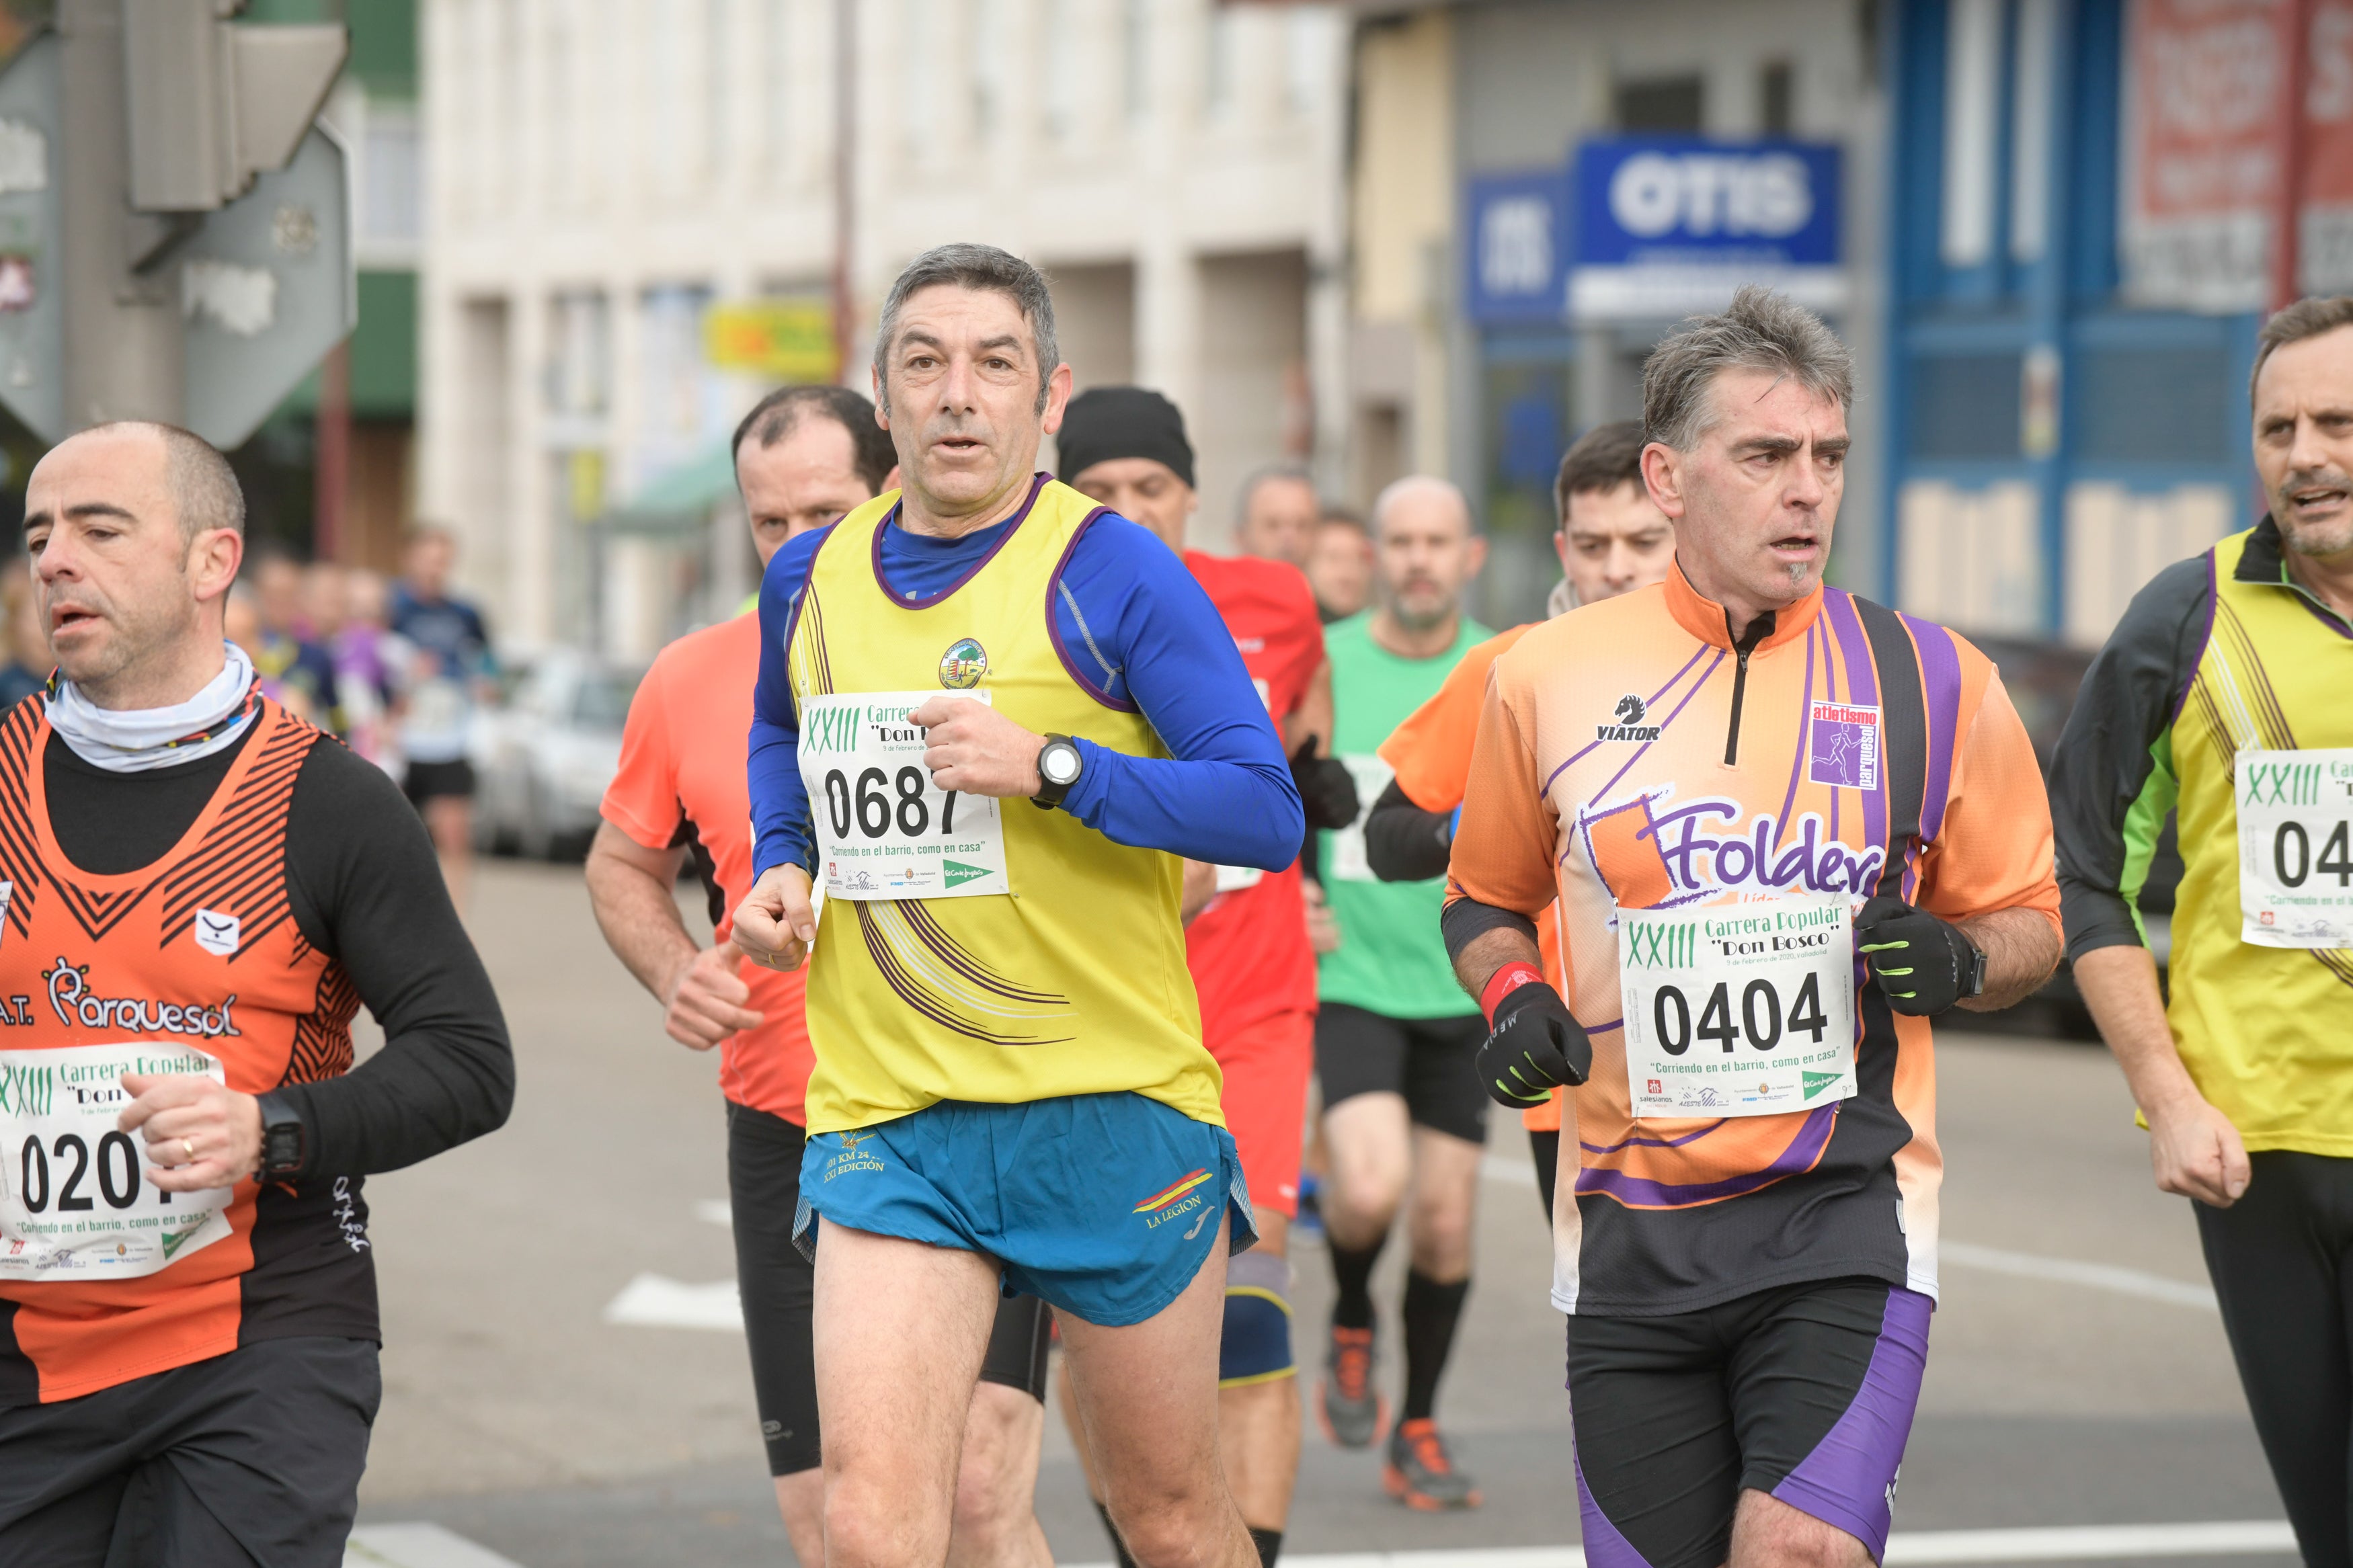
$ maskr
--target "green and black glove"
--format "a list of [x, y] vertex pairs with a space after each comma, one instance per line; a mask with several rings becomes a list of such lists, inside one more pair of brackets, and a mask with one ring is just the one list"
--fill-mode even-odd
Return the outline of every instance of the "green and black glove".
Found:
[[1583, 1085], [1591, 1070], [1591, 1041], [1558, 994], [1531, 964], [1517, 963], [1505, 965], [1490, 982], [1482, 997], [1492, 1031], [1477, 1053], [1476, 1068], [1482, 1087], [1499, 1104], [1524, 1110], [1544, 1103], [1556, 1087]]
[[1886, 894], [1870, 899], [1854, 922], [1857, 942], [1872, 977], [1895, 1012], [1916, 1016], [1935, 1016], [1983, 991], [1984, 954], [1950, 922]]

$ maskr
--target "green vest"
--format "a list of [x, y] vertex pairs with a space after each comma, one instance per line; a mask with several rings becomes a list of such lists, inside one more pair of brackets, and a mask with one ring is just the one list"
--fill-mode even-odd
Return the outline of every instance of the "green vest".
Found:
[[1342, 947], [1319, 958], [1318, 998], [1400, 1018], [1456, 1017], [1478, 1013], [1477, 1004], [1456, 983], [1439, 928], [1446, 879], [1387, 884], [1375, 879], [1364, 863], [1362, 823], [1391, 776], [1375, 751], [1403, 721], [1435, 693], [1463, 654], [1493, 634], [1465, 616], [1451, 648], [1432, 658], [1404, 658], [1379, 647], [1370, 634], [1370, 611], [1326, 627], [1325, 641], [1332, 669], [1335, 718], [1334, 752], [1348, 765], [1358, 788], [1360, 814], [1352, 828], [1320, 835], [1319, 867], [1325, 893], [1343, 933]]

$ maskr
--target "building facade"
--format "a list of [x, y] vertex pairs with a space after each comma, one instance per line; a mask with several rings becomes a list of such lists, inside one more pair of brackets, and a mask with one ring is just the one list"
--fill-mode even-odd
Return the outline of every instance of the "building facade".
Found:
[[[2273, 0], [1889, 0], [1885, 39], [1900, 102], [1891, 215], [1888, 506], [1897, 523], [1882, 587], [1912, 608], [1976, 631], [2100, 644], [2138, 586], [2158, 571], [2256, 518], [2246, 386], [2263, 310], [2290, 291], [2335, 292], [2353, 281], [2353, 8]], [[2274, 251], [2284, 225], [2302, 252], [2284, 261]], [[2300, 12], [2308, 33], [2287, 36]]]
[[1551, 479], [1566, 445], [1595, 424], [1638, 415], [1641, 359], [1683, 314], [1720, 306], [1746, 278], [1786, 286], [1822, 309], [1866, 367], [1852, 423], [1857, 440], [1832, 568], [1841, 581], [1873, 583], [1882, 567], [1883, 401], [1873, 384], [1883, 353], [1883, 153], [1888, 110], [1873, 7], [1838, 0], [1461, 0], [1461, 4], [1362, 5], [1352, 52], [1357, 121], [1350, 175], [1351, 312], [1347, 467], [1360, 491], [1409, 467], [1448, 473], [1472, 495], [1493, 541], [1480, 609], [1495, 625], [1535, 616], [1558, 573], [1551, 556]]
[[[424, 125], [438, 159], [423, 247], [421, 510], [460, 531], [466, 576], [518, 642], [586, 641], [636, 658], [691, 625], [730, 612], [750, 585], [753, 563], [736, 515], [677, 502], [713, 492], [681, 479], [724, 471], [723, 438], [765, 380], [712, 363], [712, 312], [751, 301], [824, 301], [834, 257], [836, 5], [824, 0], [424, 0]], [[962, 238], [998, 244], [1039, 263], [1053, 277], [1062, 347], [1081, 386], [1133, 380], [1166, 391], [1186, 409], [1200, 455], [1201, 541], [1223, 541], [1238, 487], [1252, 468], [1274, 461], [1338, 462], [1347, 344], [1341, 277], [1346, 26], [1330, 6], [1233, 7], [1198, 0], [861, 0], [855, 7], [849, 384], [864, 388], [874, 313], [898, 268], [927, 246]]]

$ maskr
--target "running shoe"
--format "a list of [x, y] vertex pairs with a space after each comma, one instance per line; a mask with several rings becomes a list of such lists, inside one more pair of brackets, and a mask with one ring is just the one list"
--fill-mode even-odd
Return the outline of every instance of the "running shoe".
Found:
[[1325, 1373], [1319, 1393], [1318, 1410], [1326, 1436], [1338, 1447], [1364, 1449], [1378, 1440], [1388, 1423], [1387, 1401], [1373, 1387], [1374, 1358], [1374, 1331], [1370, 1329], [1350, 1329], [1332, 1326]]
[[1427, 1417], [1402, 1422], [1390, 1439], [1383, 1479], [1386, 1492], [1413, 1509], [1430, 1511], [1475, 1509], [1483, 1500], [1472, 1479], [1455, 1469], [1432, 1419]]

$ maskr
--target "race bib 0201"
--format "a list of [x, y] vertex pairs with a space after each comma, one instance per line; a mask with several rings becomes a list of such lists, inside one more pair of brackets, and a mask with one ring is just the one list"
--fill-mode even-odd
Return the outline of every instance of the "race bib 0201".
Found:
[[1620, 910], [1622, 1016], [1630, 1104], [1635, 1117], [1751, 1117], [1806, 1110], [1856, 1093], [1852, 917], [1847, 899], [1832, 894], [1676, 910]]
[[1374, 805], [1394, 778], [1393, 769], [1377, 754], [1340, 754], [1337, 758], [1351, 774], [1359, 805], [1356, 818], [1345, 827], [1333, 831], [1330, 843], [1331, 861], [1325, 873], [1338, 880], [1377, 881], [1367, 859], [1364, 828]]
[[227, 1187], [187, 1193], [164, 1193], [147, 1180], [143, 1140], [116, 1129], [117, 1116], [132, 1097], [118, 1084], [121, 1073], [201, 1075], [226, 1081], [219, 1060], [192, 1047], [142, 1043], [0, 1052], [0, 1280], [49, 1281], [133, 1278], [152, 1274], [232, 1233], [225, 1213], [234, 1194]]
[[[827, 895], [854, 900], [923, 899], [1003, 894], [1009, 891], [999, 800], [937, 788], [923, 762], [926, 731], [908, 721], [909, 712], [942, 694], [937, 691], [899, 691], [802, 697], [797, 762], [811, 805], [818, 862], [818, 884]], [[954, 693], [987, 702], [985, 689]]]
[[2272, 947], [2318, 949], [2353, 948], [2353, 747], [2292, 751], [2242, 750], [2235, 757], [2235, 791], [2239, 840], [2242, 942]]

